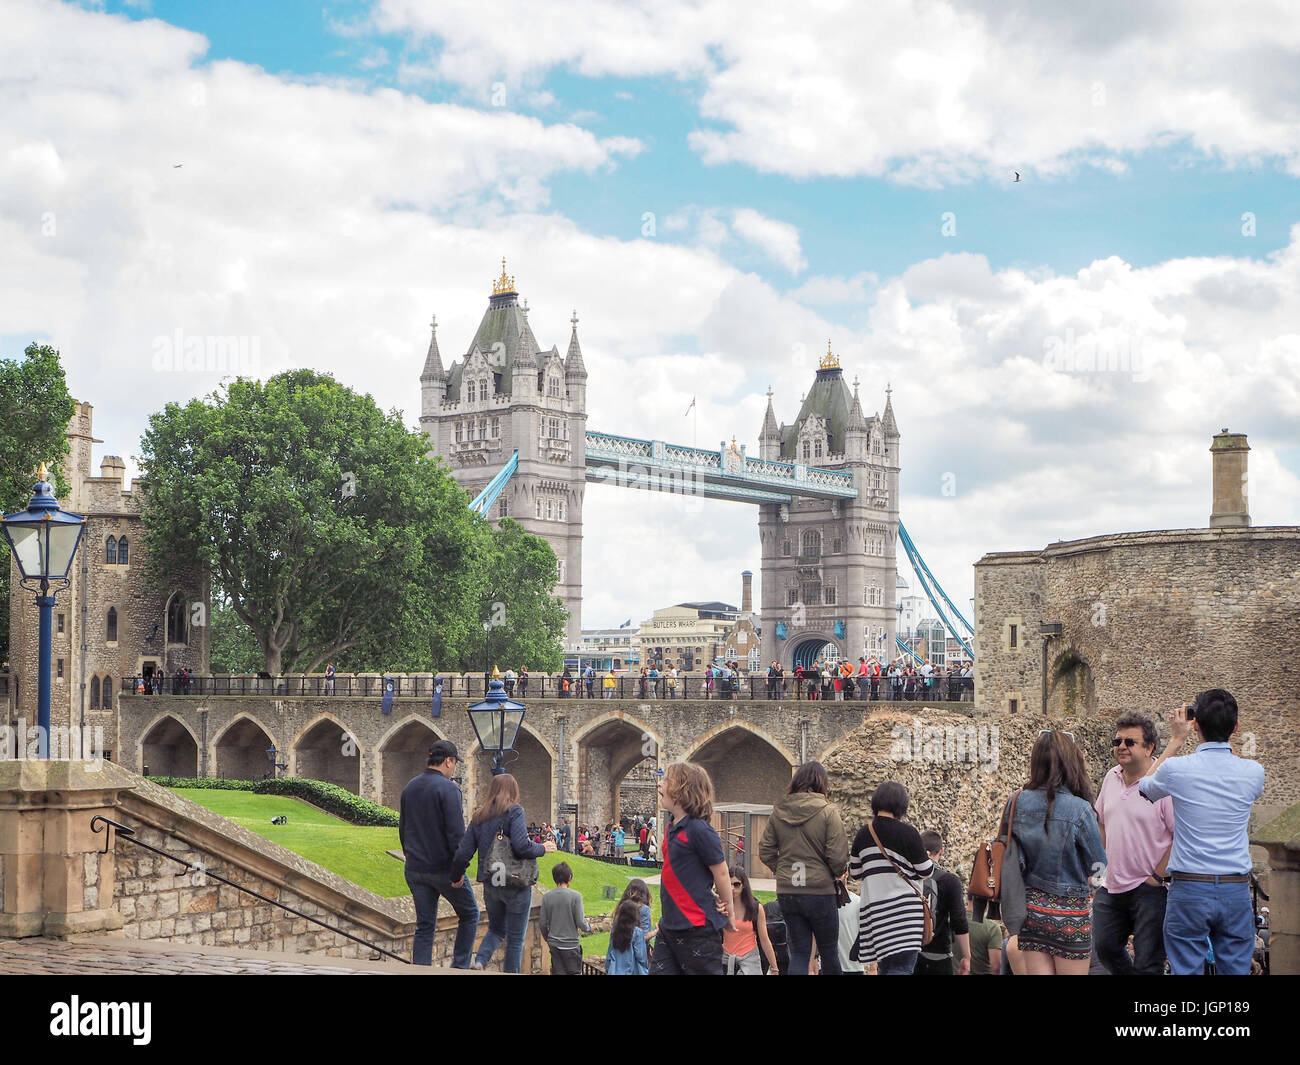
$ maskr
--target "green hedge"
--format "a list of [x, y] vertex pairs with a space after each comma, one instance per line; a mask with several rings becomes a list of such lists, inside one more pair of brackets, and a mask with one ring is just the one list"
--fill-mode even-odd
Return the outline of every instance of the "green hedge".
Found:
[[356, 795], [335, 784], [309, 779], [291, 778], [252, 780], [167, 777], [150, 777], [153, 782], [172, 789], [202, 788], [206, 789], [247, 791], [260, 794], [282, 795], [301, 799], [352, 824], [364, 826], [398, 827], [400, 818], [397, 812]]

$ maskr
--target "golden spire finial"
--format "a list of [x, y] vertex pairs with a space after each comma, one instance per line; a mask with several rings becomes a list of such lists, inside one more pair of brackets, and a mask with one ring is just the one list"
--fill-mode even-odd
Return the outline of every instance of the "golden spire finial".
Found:
[[819, 361], [819, 370], [823, 370], [836, 369], [840, 368], [838, 357], [833, 354], [831, 348], [831, 342], [828, 338], [827, 350], [826, 355]]
[[46, 463], [42, 461], [39, 466], [38, 471], [38, 480], [43, 482], [48, 480], [48, 469]]
[[503, 256], [502, 263], [502, 272], [500, 278], [493, 284], [493, 295], [497, 295], [515, 292], [515, 281], [513, 276], [508, 276], [506, 270], [506, 260]]

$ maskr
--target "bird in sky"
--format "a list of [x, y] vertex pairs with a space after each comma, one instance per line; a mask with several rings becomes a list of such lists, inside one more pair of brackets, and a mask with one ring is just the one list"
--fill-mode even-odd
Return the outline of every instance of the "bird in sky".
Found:
[[1020, 182], [1020, 177], [1019, 172], [1014, 172], [1014, 182]]
[[173, 167], [175, 169], [181, 168], [184, 164], [174, 164]]

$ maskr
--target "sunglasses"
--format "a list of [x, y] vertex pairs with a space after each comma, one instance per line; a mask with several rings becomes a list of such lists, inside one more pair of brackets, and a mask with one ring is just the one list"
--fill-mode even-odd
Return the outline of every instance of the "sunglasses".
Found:
[[1048, 735], [1054, 732], [1058, 732], [1067, 737], [1072, 741], [1076, 740], [1073, 732], [1065, 732], [1058, 730], [1045, 729], [1040, 731], [1040, 735]]
[[1117, 748], [1122, 745], [1128, 748], [1131, 748], [1137, 745], [1139, 741], [1131, 737], [1121, 738], [1117, 737], [1112, 740], [1112, 746]]

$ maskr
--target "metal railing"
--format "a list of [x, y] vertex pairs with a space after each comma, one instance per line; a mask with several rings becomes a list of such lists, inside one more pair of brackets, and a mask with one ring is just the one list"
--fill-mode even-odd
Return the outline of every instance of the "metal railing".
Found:
[[[924, 702], [968, 702], [974, 699], [974, 678], [940, 676], [867, 679], [861, 687], [855, 675], [853, 692], [824, 688], [788, 675], [773, 683], [763, 674], [742, 675], [735, 683], [724, 677], [710, 679], [698, 674], [652, 680], [629, 674], [593, 678], [531, 675], [526, 683], [505, 681], [507, 696], [516, 699], [603, 699], [629, 701], [719, 700], [723, 701]], [[269, 677], [231, 675], [221, 676], [164, 677], [161, 687], [144, 682], [145, 695], [312, 697], [383, 697], [385, 678], [378, 675], [338, 675], [331, 681], [320, 675]], [[441, 677], [443, 699], [481, 699], [487, 694], [489, 677], [457, 674]], [[395, 697], [432, 699], [434, 682], [430, 675], [391, 677]], [[141, 678], [123, 678], [121, 692], [136, 693], [142, 683]]]
[[[197, 873], [205, 879], [209, 878], [301, 918], [359, 944], [377, 953], [410, 965], [410, 960], [297, 909], [230, 880], [210, 870], [198, 863], [191, 863], [135, 838], [135, 829], [101, 815], [96, 815], [91, 819], [90, 828], [93, 833], [106, 832], [105, 846], [103, 853], [107, 853], [112, 842], [112, 829], [116, 829], [118, 836], [159, 856], [176, 863], [189, 873]], [[162, 829], [157, 829], [162, 835], [178, 840], [188, 846], [194, 846], [190, 842]]]

